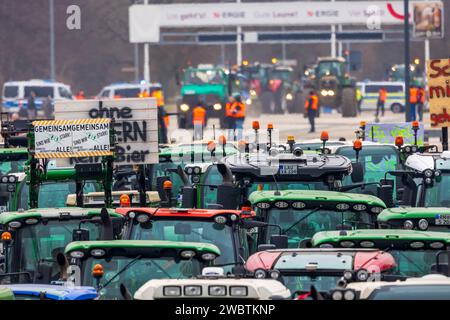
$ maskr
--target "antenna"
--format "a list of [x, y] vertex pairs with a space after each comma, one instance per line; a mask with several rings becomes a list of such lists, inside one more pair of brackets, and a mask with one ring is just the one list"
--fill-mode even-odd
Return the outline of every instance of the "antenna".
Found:
[[280, 189], [277, 181], [275, 177], [275, 174], [272, 174], [272, 176], [274, 180], [276, 188], [276, 190], [274, 194], [274, 195], [278, 196], [281, 195]]

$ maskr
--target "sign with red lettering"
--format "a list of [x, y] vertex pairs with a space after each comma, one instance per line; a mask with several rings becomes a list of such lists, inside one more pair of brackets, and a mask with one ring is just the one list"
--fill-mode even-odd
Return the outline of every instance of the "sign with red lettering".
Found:
[[427, 70], [428, 88], [427, 86], [428, 93], [430, 113], [431, 127], [449, 127], [450, 121], [450, 59], [435, 59], [427, 61]]

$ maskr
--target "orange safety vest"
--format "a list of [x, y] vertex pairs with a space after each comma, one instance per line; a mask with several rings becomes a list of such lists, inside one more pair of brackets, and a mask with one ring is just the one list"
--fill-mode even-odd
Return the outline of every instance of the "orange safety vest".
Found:
[[418, 102], [418, 89], [416, 88], [410, 88], [410, 103], [414, 103], [414, 104]]
[[419, 101], [423, 104], [425, 103], [426, 97], [426, 93], [424, 89], [422, 88], [420, 88], [419, 91], [419, 95], [420, 99]]
[[225, 116], [228, 117], [233, 117], [232, 110], [232, 104], [231, 102], [227, 102], [225, 106]]
[[206, 112], [205, 108], [201, 107], [202, 106], [198, 106], [193, 109], [193, 123], [194, 125], [197, 124], [205, 125], [206, 123]]
[[311, 110], [317, 110], [318, 108], [319, 99], [317, 95], [310, 95], [308, 99], [305, 102], [305, 106], [304, 104], [305, 109], [308, 109], [310, 106], [310, 100], [312, 100]]
[[164, 98], [162, 90], [157, 90], [153, 92], [152, 96], [156, 98], [157, 102], [157, 106], [159, 107], [164, 105]]
[[379, 92], [379, 98], [380, 102], [386, 102], [387, 95], [387, 91], [384, 89], [380, 89]]
[[244, 118], [245, 116], [245, 111], [246, 107], [244, 103], [240, 102], [234, 102], [231, 107], [232, 117], [237, 118]]

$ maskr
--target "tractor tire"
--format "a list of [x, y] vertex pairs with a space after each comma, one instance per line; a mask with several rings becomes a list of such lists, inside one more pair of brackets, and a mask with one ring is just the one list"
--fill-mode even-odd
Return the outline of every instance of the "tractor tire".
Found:
[[392, 104], [390, 108], [393, 113], [400, 113], [404, 111], [404, 107], [399, 103], [396, 103]]
[[272, 92], [268, 91], [266, 91], [262, 93], [260, 97], [261, 105], [262, 107], [261, 112], [266, 114], [268, 113], [272, 113], [272, 107], [274, 99]]
[[357, 105], [355, 88], [343, 88], [342, 93], [342, 102], [341, 107], [342, 117], [356, 117], [357, 115]]

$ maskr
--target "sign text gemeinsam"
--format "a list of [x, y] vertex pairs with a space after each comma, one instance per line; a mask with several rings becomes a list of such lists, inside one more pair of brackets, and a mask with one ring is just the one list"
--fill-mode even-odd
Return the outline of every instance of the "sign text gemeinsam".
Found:
[[450, 124], [450, 59], [435, 59], [427, 61], [428, 94], [429, 100], [430, 113], [431, 127], [448, 127]]
[[[102, 118], [113, 118], [117, 144], [115, 155], [115, 164], [121, 165], [134, 164], [147, 164], [158, 163], [158, 130], [156, 98], [127, 98], [125, 99], [79, 100], [69, 101], [59, 101], [55, 102], [55, 119], [59, 120], [74, 119], [82, 119], [89, 118], [93, 119]], [[77, 158], [70, 159], [71, 164], [78, 163], [88, 163], [101, 161], [99, 157], [91, 158]]]

